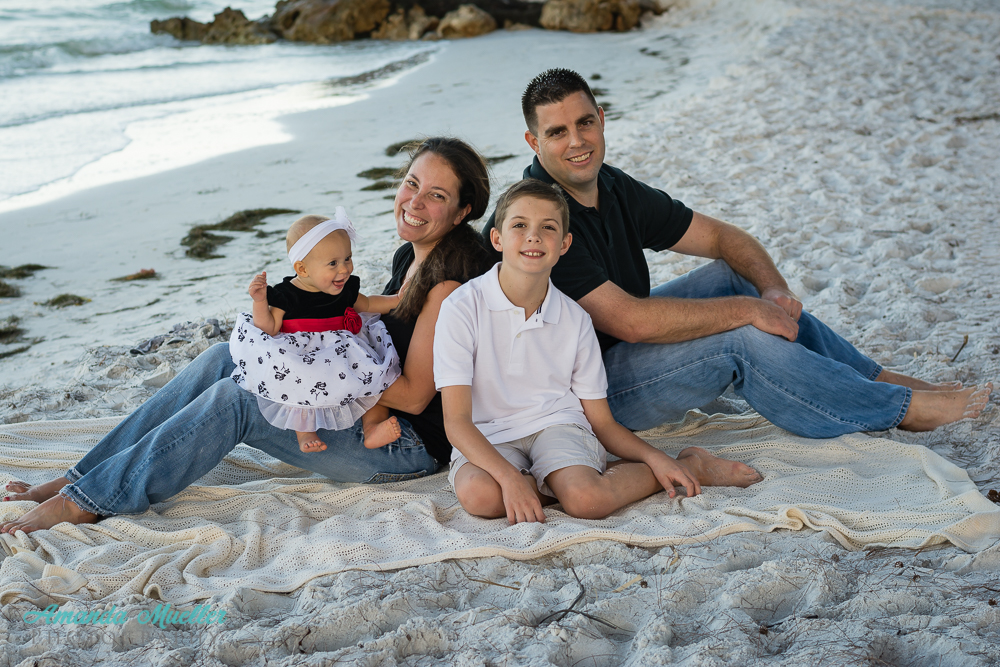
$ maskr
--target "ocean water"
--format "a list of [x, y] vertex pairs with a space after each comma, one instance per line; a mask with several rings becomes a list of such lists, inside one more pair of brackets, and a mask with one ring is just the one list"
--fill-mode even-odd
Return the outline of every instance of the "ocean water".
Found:
[[[372, 86], [381, 84], [428, 59], [439, 47], [431, 43], [389, 43], [368, 40], [332, 45], [282, 43], [260, 46], [208, 46], [149, 33], [149, 21], [183, 15], [206, 22], [230, 3], [201, 0], [134, 0], [116, 3], [104, 0], [0, 0], [0, 212], [47, 201], [85, 188], [174, 168], [252, 146], [283, 142], [289, 138], [275, 118], [291, 112], [350, 103]], [[253, 20], [274, 10], [272, 1], [246, 0], [235, 5]]]

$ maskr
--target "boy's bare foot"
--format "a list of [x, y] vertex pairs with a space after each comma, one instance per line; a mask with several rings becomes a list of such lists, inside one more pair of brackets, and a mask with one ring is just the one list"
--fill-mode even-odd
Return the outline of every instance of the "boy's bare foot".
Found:
[[695, 476], [701, 486], [732, 486], [745, 488], [764, 479], [759, 472], [743, 463], [714, 456], [704, 449], [697, 447], [689, 447], [679, 453], [676, 460]]
[[70, 483], [64, 476], [39, 485], [31, 485], [25, 482], [17, 480], [9, 482], [4, 487], [3, 501], [32, 501], [41, 503], [56, 495], [62, 488]]
[[907, 387], [915, 390], [926, 391], [956, 391], [963, 389], [963, 384], [957, 381], [938, 383], [932, 383], [905, 375], [883, 369], [875, 381], [882, 382]]
[[992, 383], [985, 384], [955, 391], [914, 391], [907, 412], [898, 428], [909, 431], [929, 431], [943, 425], [964, 419], [978, 417], [987, 404], [993, 387]]
[[0, 533], [5, 533], [13, 535], [19, 530], [28, 533], [38, 530], [48, 529], [60, 523], [67, 522], [75, 524], [88, 523], [95, 523], [99, 516], [81, 509], [70, 499], [60, 495], [56, 495], [31, 510], [18, 519], [5, 522], [0, 525]]
[[401, 430], [397, 418], [393, 416], [386, 420], [370, 426], [364, 424], [364, 444], [366, 448], [372, 449], [381, 447], [397, 440], [401, 434]]
[[317, 432], [296, 432], [299, 446], [302, 452], [311, 453], [323, 451], [328, 447], [318, 436]]

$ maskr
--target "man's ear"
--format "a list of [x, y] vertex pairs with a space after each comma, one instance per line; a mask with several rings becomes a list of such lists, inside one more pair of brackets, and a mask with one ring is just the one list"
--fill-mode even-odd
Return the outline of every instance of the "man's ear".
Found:
[[572, 234], [569, 232], [567, 232], [562, 241], [560, 252], [560, 256], [564, 255], [568, 250], [571, 245], [572, 241]]
[[496, 251], [502, 252], [502, 245], [499, 232], [496, 227], [492, 227], [490, 231], [490, 239], [491, 243]]
[[605, 118], [604, 111], [602, 107], [598, 106], [597, 108], [602, 130], [605, 128]]
[[[539, 142], [537, 138], [532, 134], [530, 130], [526, 130], [524, 135], [525, 139], [528, 144], [536, 154], [540, 154], [539, 147]], [[603, 125], [603, 115], [602, 117], [602, 127]]]

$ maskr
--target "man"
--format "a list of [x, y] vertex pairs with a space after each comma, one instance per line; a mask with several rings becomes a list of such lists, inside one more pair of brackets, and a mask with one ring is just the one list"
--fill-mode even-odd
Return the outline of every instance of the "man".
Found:
[[[819, 438], [897, 427], [913, 431], [928, 430], [960, 419], [978, 416], [987, 402], [993, 384], [963, 389], [960, 383], [933, 384], [885, 370], [804, 310], [761, 244], [749, 234], [733, 225], [687, 209], [682, 203], [605, 163], [604, 116], [584, 78], [569, 70], [553, 68], [531, 80], [521, 100], [527, 128], [525, 139], [537, 155], [523, 176], [561, 185], [568, 196], [574, 242], [552, 271], [552, 283], [587, 310], [599, 335], [609, 382], [608, 400], [616, 420], [632, 430], [651, 428], [711, 402], [731, 384], [752, 407], [775, 424], [800, 435]], [[717, 260], [652, 290], [642, 248], [673, 251]], [[494, 223], [492, 217], [483, 232], [488, 236]]]

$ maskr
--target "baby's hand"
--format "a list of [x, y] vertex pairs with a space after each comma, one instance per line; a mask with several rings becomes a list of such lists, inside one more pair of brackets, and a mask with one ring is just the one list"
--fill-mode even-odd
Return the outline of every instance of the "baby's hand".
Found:
[[266, 272], [262, 272], [254, 277], [249, 286], [248, 292], [254, 302], [262, 302], [266, 301], [267, 294], [266, 290], [267, 286]]

